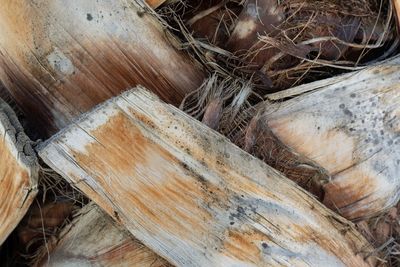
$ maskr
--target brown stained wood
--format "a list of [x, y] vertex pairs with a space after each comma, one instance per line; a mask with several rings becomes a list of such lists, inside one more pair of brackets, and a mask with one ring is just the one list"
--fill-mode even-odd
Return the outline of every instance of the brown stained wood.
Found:
[[165, 2], [167, 1], [165, 0], [148, 0], [144, 1], [152, 8], [154, 8], [154, 9], [160, 6]]
[[113, 267], [120, 266], [155, 267], [173, 267], [168, 263], [133, 237], [122, 227], [114, 222], [108, 215], [104, 213], [94, 204], [87, 204], [79, 213], [71, 223], [63, 228], [58, 238], [51, 240], [47, 245], [50, 254], [48, 254], [47, 249], [43, 248], [40, 254], [32, 265], [36, 267], [43, 266], [53, 267], [65, 266], [80, 266], [84, 267], [89, 266], [94, 266]]
[[106, 0], [93, 1], [87, 0], [68, 2], [61, 0], [17, 1], [5, 0], [1, 2], [0, 17], [0, 78], [27, 117], [32, 126], [45, 138], [70, 123], [72, 119], [96, 105], [137, 84], [145, 85], [164, 100], [173, 104], [179, 104], [184, 96], [199, 86], [203, 78], [203, 71], [182, 51], [178, 51], [179, 44], [163, 27], [141, 1]]
[[368, 243], [355, 229], [353, 225], [326, 208], [295, 184], [267, 165], [236, 147], [225, 138], [172, 106], [162, 103], [152, 94], [142, 88], [137, 88], [107, 102], [84, 116], [78, 121], [49, 140], [38, 150], [41, 158], [70, 182], [84, 192], [117, 221], [121, 222], [132, 234], [157, 253], [177, 266], [263, 266], [280, 265], [303, 266], [367, 266], [373, 262], [371, 257], [363, 259], [372, 250]]
[[267, 111], [262, 116], [269, 129], [279, 140], [290, 148], [296, 153], [306, 157], [325, 169], [331, 178], [324, 186], [325, 195], [324, 202], [333, 209], [338, 211], [348, 219], [357, 220], [376, 215], [396, 204], [400, 197], [400, 125], [400, 90], [399, 81], [400, 59], [396, 58], [381, 65], [372, 67], [350, 74], [346, 74], [346, 80], [340, 77], [310, 84], [315, 91], [271, 106], [266, 102]]
[[0, 245], [4, 242], [8, 235], [13, 231], [25, 214], [31, 204], [37, 193], [37, 182], [39, 169], [36, 155], [31, 146], [31, 142], [24, 132], [22, 127], [13, 111], [4, 101], [0, 99], [0, 168]]

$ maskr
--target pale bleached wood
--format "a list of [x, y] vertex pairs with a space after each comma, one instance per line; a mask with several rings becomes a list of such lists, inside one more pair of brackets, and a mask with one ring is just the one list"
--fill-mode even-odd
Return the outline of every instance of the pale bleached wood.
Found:
[[81, 209], [70, 224], [64, 227], [60, 233], [58, 238], [52, 239], [36, 258], [32, 266], [65, 267], [86, 266], [121, 267], [125, 266], [146, 267], [166, 267], [171, 265], [137, 240], [121, 226], [116, 224], [108, 215], [103, 212], [95, 204], [89, 204]]
[[399, 81], [400, 63], [400, 58], [395, 58], [380, 65], [372, 67], [337, 78], [330, 79], [329, 84], [325, 81], [315, 82], [311, 86], [315, 91], [272, 106], [268, 103], [264, 118], [272, 132], [285, 144], [298, 153], [309, 158], [327, 170], [332, 179], [324, 186], [325, 196], [324, 202], [347, 218], [355, 220], [377, 215], [398, 202], [400, 197], [400, 85]]
[[98, 104], [136, 85], [143, 84], [168, 103], [179, 105], [184, 96], [198, 87], [203, 79], [203, 70], [180, 49], [181, 44], [164, 28], [160, 20], [155, 17], [155, 13], [140, 0], [81, 0], [77, 1], [57, 0], [20, 1], [2, 0], [0, 11], [0, 79], [25, 114], [31, 127], [34, 127], [40, 138], [47, 138], [70, 123], [74, 118]]
[[136, 237], [150, 248], [173, 264], [180, 266], [266, 266], [277, 265], [300, 266], [366, 266], [372, 261], [371, 257], [364, 260], [365, 256], [371, 252], [371, 247], [349, 222], [327, 209], [303, 190], [270, 167], [235, 146], [222, 136], [170, 105], [164, 104], [143, 88], [138, 88], [111, 100], [89, 113], [42, 145], [38, 152], [43, 160], [120, 222]]
[[31, 204], [37, 193], [37, 184], [39, 167], [35, 153], [31, 146], [31, 142], [24, 132], [22, 127], [13, 111], [4, 101], [0, 99], [0, 192], [0, 246], [18, 224], [25, 214]]

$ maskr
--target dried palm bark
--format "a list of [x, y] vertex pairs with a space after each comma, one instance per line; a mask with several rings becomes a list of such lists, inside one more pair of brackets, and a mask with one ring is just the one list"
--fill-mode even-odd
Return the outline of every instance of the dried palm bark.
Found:
[[109, 216], [101, 211], [98, 207], [92, 204], [88, 204], [76, 214], [74, 220], [61, 231], [58, 238], [54, 238], [47, 244], [47, 248], [43, 247], [32, 266], [111, 266], [164, 267], [171, 266], [167, 262], [131, 236], [124, 228], [114, 223]]
[[0, 98], [0, 138], [2, 141], [0, 147], [0, 205], [0, 246], [4, 242], [7, 237], [17, 225], [23, 217], [31, 204], [37, 193], [37, 188], [39, 165], [35, 154], [31, 146], [31, 141], [25, 134], [21, 125], [12, 109], [4, 102]]
[[[393, 55], [400, 40], [395, 33], [394, 12], [391, 1], [373, 1], [367, 0], [359, 1], [289, 0], [282, 1], [268, 0], [226, 1], [205, 1], [211, 3], [206, 10], [199, 8], [195, 11], [183, 12], [182, 18], [197, 37], [207, 38], [209, 42], [233, 53], [235, 60], [227, 66], [234, 65], [236, 73], [239, 69], [246, 71], [260, 71], [268, 75], [272, 81], [275, 91], [290, 87], [301, 82], [313, 80], [331, 76], [333, 72], [353, 70], [367, 62], [375, 61]], [[195, 13], [187, 19], [187, 14]], [[194, 18], [197, 24], [192, 23]]]
[[[183, 106], [192, 115], [210, 124], [210, 118], [214, 118], [213, 126], [245, 150], [263, 160], [318, 197], [327, 205], [347, 218], [353, 220], [365, 219], [379, 214], [397, 203], [400, 197], [400, 181], [398, 175], [400, 171], [399, 136], [399, 114], [400, 110], [398, 74], [400, 70], [400, 58], [398, 57], [379, 65], [372, 66], [363, 70], [293, 88], [265, 96], [270, 99], [253, 107], [246, 100], [251, 94], [251, 86], [244, 84], [238, 86], [232, 81], [222, 84], [216, 80], [210, 80], [206, 89], [202, 88], [204, 95], [197, 97], [195, 92]], [[218, 103], [221, 109], [214, 109], [214, 103]], [[229, 94], [227, 88], [234, 88]]]
[[107, 102], [84, 116], [78, 121], [52, 138], [38, 150], [41, 158], [92, 199], [116, 220], [120, 222], [136, 237], [150, 248], [173, 264], [188, 266], [217, 266], [226, 265], [267, 266], [278, 264], [298, 265], [365, 266], [372, 264], [372, 257], [364, 258], [364, 253], [371, 254], [371, 248], [350, 223], [326, 208], [304, 191], [270, 167], [236, 147], [226, 139], [172, 106], [164, 104], [152, 94], [142, 88], [137, 88]]
[[47, 137], [68, 124], [72, 119], [101, 102], [137, 84], [144, 84], [168, 103], [179, 104], [185, 94], [197, 88], [203, 78], [203, 71], [183, 52], [178, 50], [180, 44], [166, 31], [150, 9], [140, 1], [116, 1], [106, 0], [92, 1], [88, 0], [76, 1], [67, 4], [61, 0], [20, 1], [4, 0], [0, 12], [0, 78], [27, 117], [32, 126], [40, 133], [40, 137]]
[[261, 117], [272, 132], [280, 141], [297, 153], [306, 157], [325, 169], [329, 175], [327, 183], [323, 185], [324, 194], [324, 203], [337, 210], [345, 217], [351, 219], [360, 219], [376, 215], [397, 203], [400, 197], [400, 180], [398, 176], [400, 172], [399, 136], [400, 132], [399, 127], [400, 101], [398, 75], [400, 68], [400, 60], [397, 58], [392, 61], [351, 74], [347, 79], [335, 78], [337, 82], [319, 89], [311, 93], [269, 107]]

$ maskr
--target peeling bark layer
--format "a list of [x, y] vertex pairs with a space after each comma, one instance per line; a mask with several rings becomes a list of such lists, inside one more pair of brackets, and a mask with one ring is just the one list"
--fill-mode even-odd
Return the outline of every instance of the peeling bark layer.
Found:
[[22, 127], [13, 111], [4, 101], [0, 99], [0, 168], [0, 246], [18, 224], [25, 214], [31, 204], [37, 193], [37, 183], [39, 167], [36, 156], [31, 146], [31, 142], [24, 132]]
[[236, 147], [225, 138], [171, 106], [164, 104], [146, 90], [138, 88], [111, 100], [85, 115], [81, 119], [52, 138], [38, 150], [41, 158], [122, 224], [143, 243], [170, 262], [179, 266], [268, 266], [280, 264], [302, 266], [368, 266], [372, 260], [363, 258], [371, 251], [371, 247], [355, 229], [353, 225], [326, 208], [295, 184], [264, 163]]
[[203, 73], [191, 59], [177, 48], [178, 43], [163, 27], [141, 1], [104, 0], [94, 1], [89, 0], [75, 1], [57, 0], [21, 1], [5, 0], [1, 2], [0, 17], [0, 78], [36, 130], [42, 134], [38, 137], [45, 138], [70, 123], [73, 118], [115, 95], [138, 84], [145, 85], [164, 100], [173, 104], [179, 104], [185, 94], [197, 88], [202, 83]]

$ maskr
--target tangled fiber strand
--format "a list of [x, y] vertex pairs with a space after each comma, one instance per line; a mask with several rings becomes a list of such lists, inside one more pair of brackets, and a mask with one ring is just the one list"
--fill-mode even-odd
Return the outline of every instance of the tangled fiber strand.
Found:
[[222, 78], [215, 74], [203, 83], [199, 89], [187, 97], [182, 103], [181, 108], [190, 115], [226, 136], [233, 142], [244, 150], [257, 157], [281, 172], [307, 190], [322, 200], [323, 196], [322, 185], [327, 182], [329, 178], [326, 172], [319, 166], [307, 159], [299, 155], [278, 140], [269, 128], [264, 115], [268, 112], [267, 106], [267, 102], [262, 102], [262, 106], [253, 103], [261, 99], [253, 90], [250, 82], [231, 78]]
[[[187, 1], [164, 7], [158, 11], [170, 25], [179, 25], [177, 33], [182, 39], [191, 53], [211, 70], [245, 79], [252, 77], [255, 88], [272, 91], [278, 91], [299, 84], [333, 76], [345, 72], [363, 68], [372, 63], [388, 58], [397, 52], [399, 41], [394, 15], [394, 8], [389, 0], [336, 1], [316, 0], [259, 0], [237, 1], [210, 0], [206, 1]], [[247, 29], [243, 24], [253, 21], [253, 26]], [[255, 9], [259, 13], [249, 16]], [[245, 37], [242, 35], [249, 31]], [[255, 27], [256, 31], [250, 32]]]

